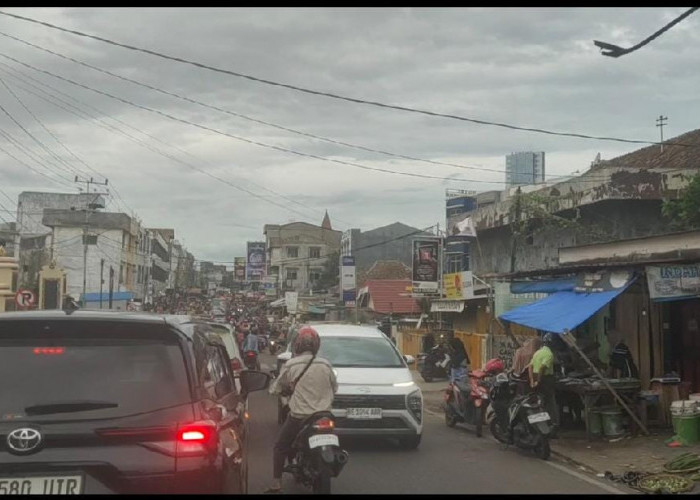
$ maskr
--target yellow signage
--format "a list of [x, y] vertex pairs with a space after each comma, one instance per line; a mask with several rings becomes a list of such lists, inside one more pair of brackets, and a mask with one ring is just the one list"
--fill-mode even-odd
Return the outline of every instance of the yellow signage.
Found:
[[446, 297], [448, 299], [468, 299], [473, 298], [473, 286], [472, 275], [470, 271], [463, 272], [443, 274], [443, 280]]

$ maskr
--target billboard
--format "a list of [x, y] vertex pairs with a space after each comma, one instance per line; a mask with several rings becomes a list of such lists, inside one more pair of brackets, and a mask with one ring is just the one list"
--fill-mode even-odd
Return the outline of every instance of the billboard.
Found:
[[472, 271], [465, 271], [463, 272], [443, 274], [443, 280], [446, 298], [461, 300], [470, 299], [474, 297], [474, 289]]
[[342, 299], [345, 306], [354, 307], [356, 299], [356, 289], [355, 258], [352, 256], [343, 256], [341, 262], [341, 283]]
[[422, 238], [413, 240], [412, 251], [412, 260], [413, 264], [412, 271], [413, 295], [439, 295], [439, 255], [440, 243], [438, 238]]
[[234, 279], [237, 281], [245, 281], [246, 275], [246, 257], [234, 257]]
[[288, 314], [296, 314], [298, 309], [298, 292], [285, 292], [285, 304]]
[[260, 281], [265, 271], [266, 256], [265, 255], [265, 242], [247, 242], [247, 255], [246, 278], [247, 281]]
[[273, 275], [274, 276], [266, 276], [262, 278], [262, 286], [263, 290], [268, 297], [277, 295], [277, 276]]

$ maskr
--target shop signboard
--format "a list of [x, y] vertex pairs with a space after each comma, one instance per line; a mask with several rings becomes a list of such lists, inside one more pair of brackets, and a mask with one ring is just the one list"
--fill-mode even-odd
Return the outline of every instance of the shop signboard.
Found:
[[439, 254], [440, 242], [438, 238], [419, 238], [412, 241], [412, 257], [413, 265], [412, 270], [413, 296], [422, 296], [439, 295], [439, 274], [440, 263]]
[[270, 296], [274, 297], [277, 293], [277, 275], [273, 276], [266, 276], [262, 278], [262, 287], [266, 296], [270, 297]]
[[700, 264], [691, 264], [689, 265], [674, 265], [646, 266], [646, 272], [650, 298], [656, 301], [673, 300], [700, 297]]
[[352, 256], [343, 256], [341, 263], [341, 286], [343, 303], [349, 307], [354, 307], [356, 299], [356, 289], [355, 258]]
[[249, 281], [261, 281], [263, 275], [265, 270], [265, 242], [247, 242], [247, 256], [246, 279]]
[[610, 271], [588, 272], [582, 273], [578, 275], [574, 289], [577, 293], [593, 293], [617, 290], [628, 285], [633, 276], [632, 271], [620, 270], [618, 271]]
[[236, 281], [245, 281], [246, 267], [246, 257], [234, 257], [234, 277]]
[[460, 300], [472, 299], [474, 296], [473, 276], [471, 271], [465, 271], [461, 272], [444, 274], [443, 279], [444, 289], [446, 298]]

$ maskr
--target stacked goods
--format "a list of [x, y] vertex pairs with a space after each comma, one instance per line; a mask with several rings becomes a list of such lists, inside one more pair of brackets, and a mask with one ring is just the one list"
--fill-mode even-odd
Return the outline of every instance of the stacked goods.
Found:
[[690, 491], [694, 488], [694, 482], [681, 476], [669, 474], [654, 474], [639, 480], [638, 485], [640, 489], [650, 493], [678, 493]]
[[678, 473], [691, 472], [700, 470], [700, 458], [696, 453], [687, 452], [682, 454], [670, 461], [664, 464], [664, 469], [670, 472]]

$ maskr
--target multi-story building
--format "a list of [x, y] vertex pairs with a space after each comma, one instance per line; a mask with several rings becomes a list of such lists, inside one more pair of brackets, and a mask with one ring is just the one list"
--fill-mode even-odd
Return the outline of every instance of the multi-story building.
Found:
[[165, 237], [170, 235], [169, 231], [165, 231], [160, 229], [148, 228], [150, 247], [150, 263], [149, 288], [151, 299], [164, 294], [166, 289], [169, 288], [170, 274], [171, 267], [170, 248], [171, 241]]
[[342, 234], [341, 241], [340, 256], [354, 256], [357, 272], [369, 270], [377, 261], [398, 261], [408, 266], [412, 265], [412, 238], [430, 234], [429, 233], [399, 222], [362, 232], [360, 229], [349, 229]]
[[527, 185], [544, 183], [545, 175], [545, 152], [518, 152], [506, 156], [506, 187], [510, 187], [520, 185]]
[[126, 214], [118, 213], [99, 212], [92, 210], [45, 209], [41, 222], [51, 229], [49, 248], [53, 259], [66, 271], [67, 293], [76, 298], [81, 296], [84, 288], [87, 293], [109, 292], [107, 282], [111, 268], [115, 275], [113, 292], [126, 291], [133, 293], [134, 298], [143, 298], [143, 289], [138, 282], [136, 263], [140, 229], [138, 222]]
[[320, 226], [304, 222], [296, 222], [280, 225], [269, 224], [264, 226], [264, 234], [266, 238], [267, 258], [267, 276], [277, 276], [277, 290], [302, 292], [312, 290], [316, 284], [320, 282], [326, 265], [330, 256], [339, 252], [342, 232], [332, 229], [327, 212]]

